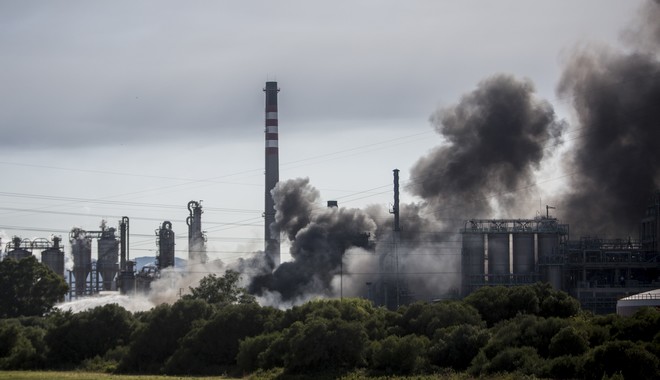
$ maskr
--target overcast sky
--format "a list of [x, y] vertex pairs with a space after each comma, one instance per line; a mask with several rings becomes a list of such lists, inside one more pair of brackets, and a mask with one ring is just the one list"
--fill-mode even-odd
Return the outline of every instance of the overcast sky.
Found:
[[[0, 7], [0, 231], [3, 247], [14, 234], [29, 239], [63, 235], [68, 250], [68, 231], [74, 226], [96, 231], [102, 218], [115, 228], [121, 215], [131, 218], [131, 256], [155, 256], [155, 231], [163, 220], [171, 220], [177, 237], [177, 256], [187, 258], [187, 202], [203, 199], [203, 228], [208, 232], [210, 257], [229, 261], [263, 247], [264, 83], [271, 79], [279, 82], [280, 180], [307, 176], [325, 200], [337, 199], [342, 207], [362, 207], [372, 203], [387, 209], [392, 201], [392, 169], [400, 168], [403, 185], [416, 159], [443, 142], [429, 123], [429, 116], [439, 107], [454, 105], [483, 79], [502, 72], [533, 81], [539, 97], [551, 102], [559, 116], [572, 123], [569, 106], [554, 93], [565, 59], [576, 46], [587, 44], [619, 45], [620, 34], [635, 16], [640, 1], [332, 1], [51, 1], [1, 0]], [[550, 168], [545, 175], [561, 177]], [[413, 201], [403, 192], [402, 202]]]

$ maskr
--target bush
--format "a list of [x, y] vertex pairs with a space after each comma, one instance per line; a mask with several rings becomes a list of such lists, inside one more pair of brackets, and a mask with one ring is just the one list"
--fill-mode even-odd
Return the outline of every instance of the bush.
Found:
[[444, 302], [432, 303], [418, 302], [410, 305], [401, 307], [397, 312], [401, 315], [398, 323], [405, 335], [411, 334], [422, 335], [432, 338], [436, 330], [442, 328], [459, 325], [464, 325], [485, 326], [478, 311], [473, 307], [464, 302], [456, 301], [442, 301]]
[[490, 336], [487, 330], [481, 327], [470, 325], [461, 325], [436, 330], [431, 348], [429, 354], [432, 364], [442, 367], [450, 367], [456, 370], [465, 370], [483, 346], [487, 343]]
[[411, 373], [424, 368], [427, 363], [428, 348], [430, 344], [429, 338], [423, 336], [411, 335], [401, 337], [392, 335], [381, 341], [376, 341], [371, 344], [371, 362], [373, 368], [390, 372], [403, 373]]
[[269, 307], [261, 307], [256, 304], [236, 304], [223, 306], [207, 321], [193, 329], [181, 340], [179, 346], [171, 357], [165, 364], [165, 372], [169, 374], [208, 374], [222, 372], [222, 369], [236, 364], [236, 358], [239, 351], [239, 340], [265, 333], [272, 320], [277, 319], [282, 312]]
[[[271, 369], [279, 365], [283, 365], [283, 361], [279, 362], [271, 360], [273, 357], [269, 353], [268, 349], [277, 341], [282, 339], [282, 334], [279, 332], [274, 332], [269, 334], [260, 335], [252, 337], [248, 337], [241, 341], [239, 347], [239, 351], [236, 360], [240, 369], [247, 372], [252, 372], [258, 369], [262, 369], [266, 370]], [[279, 354], [277, 357], [281, 357]]]
[[550, 357], [556, 357], [568, 355], [574, 356], [578, 356], [588, 351], [589, 350], [589, 346], [586, 332], [578, 330], [572, 326], [568, 326], [563, 328], [552, 337], [549, 346], [549, 351]]
[[496, 354], [485, 367], [485, 374], [493, 374], [503, 372], [517, 372], [529, 375], [537, 373], [542, 366], [543, 362], [533, 347], [509, 347]]
[[179, 340], [189, 332], [195, 324], [210, 317], [213, 309], [209, 304], [202, 300], [180, 300], [171, 305], [163, 304], [141, 315], [142, 325], [138, 327], [132, 337], [129, 347], [129, 354], [122, 359], [118, 367], [118, 371], [123, 372], [154, 373], [160, 373], [165, 362], [176, 350], [179, 346]]
[[362, 366], [366, 363], [365, 354], [368, 338], [363, 325], [357, 322], [350, 322], [339, 319], [334, 319], [329, 321], [322, 318], [314, 318], [304, 323], [297, 322], [284, 332], [284, 339], [290, 350], [284, 355], [285, 370], [292, 372], [316, 371], [329, 368], [336, 369], [350, 369]]
[[581, 377], [582, 367], [582, 356], [559, 356], [548, 360], [541, 374], [541, 377], [557, 379], [571, 379]]
[[69, 313], [56, 314], [51, 317], [55, 326], [49, 330], [46, 336], [46, 340], [50, 348], [49, 359], [53, 365], [61, 367], [69, 365], [76, 365], [87, 359], [91, 359], [97, 356], [101, 357], [109, 350], [128, 343], [135, 324], [132, 314], [116, 304], [109, 304], [75, 314]]
[[659, 361], [657, 357], [646, 350], [642, 345], [627, 341], [612, 341], [597, 347], [590, 352], [587, 357], [584, 366], [584, 370], [586, 378], [591, 379], [600, 379], [604, 376], [611, 376], [619, 372], [627, 379], [656, 379], [660, 378]]
[[4, 320], [0, 320], [0, 370], [23, 369], [35, 369], [44, 368], [45, 362], [46, 346], [44, 340], [45, 330], [39, 327], [33, 326], [23, 326], [18, 319], [8, 319]]

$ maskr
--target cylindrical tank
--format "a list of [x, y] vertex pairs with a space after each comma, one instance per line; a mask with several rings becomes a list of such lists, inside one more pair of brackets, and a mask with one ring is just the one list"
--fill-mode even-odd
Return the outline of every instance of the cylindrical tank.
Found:
[[488, 235], [488, 269], [489, 275], [505, 275], [510, 273], [509, 266], [509, 233], [492, 233]]
[[85, 294], [85, 291], [87, 278], [90, 273], [92, 268], [91, 251], [91, 239], [85, 238], [85, 231], [78, 229], [71, 230], [70, 239], [71, 250], [74, 263], [73, 273], [75, 278], [75, 290], [77, 295]]
[[464, 296], [471, 292], [473, 280], [478, 279], [479, 283], [483, 282], [483, 277], [485, 270], [485, 250], [484, 235], [481, 233], [466, 233], [468, 232], [462, 234], [462, 254], [461, 258], [462, 262], [462, 292]]
[[561, 289], [561, 277], [562, 279], [561, 266], [553, 259], [558, 253], [560, 240], [559, 239], [559, 234], [555, 233], [538, 233], [538, 247], [539, 261], [545, 263], [543, 273], [542, 272], [543, 279], [556, 289]]
[[134, 261], [127, 260], [124, 267], [121, 271], [119, 281], [120, 282], [119, 287], [121, 294], [125, 294], [134, 293], [136, 284], [134, 269], [135, 265]]
[[44, 265], [48, 266], [51, 270], [60, 276], [64, 278], [64, 252], [60, 246], [60, 242], [61, 238], [57, 237], [53, 237], [53, 246], [41, 252], [41, 261]]
[[548, 265], [546, 271], [546, 280], [554, 289], [561, 290], [562, 288], [562, 275], [561, 271], [562, 267], [559, 265]]
[[538, 233], [538, 250], [539, 260], [558, 254], [559, 244], [559, 235], [556, 233]]
[[513, 233], [513, 274], [529, 274], [534, 272], [535, 268], [534, 245], [534, 233]]
[[112, 284], [119, 268], [118, 262], [119, 256], [119, 242], [116, 237], [114, 228], [103, 229], [101, 236], [98, 240], [98, 250], [97, 271], [101, 274], [103, 281], [103, 290], [112, 290]]
[[7, 244], [13, 249], [7, 252], [7, 257], [18, 261], [24, 258], [26, 258], [32, 255], [32, 253], [26, 249], [21, 246], [30, 246], [30, 243], [28, 239], [23, 240], [19, 237], [14, 237], [11, 243]]
[[172, 225], [170, 221], [163, 221], [161, 228], [157, 231], [158, 237], [158, 245], [159, 249], [158, 264], [158, 268], [162, 269], [167, 267], [171, 267], [175, 265], [175, 235], [172, 229]]

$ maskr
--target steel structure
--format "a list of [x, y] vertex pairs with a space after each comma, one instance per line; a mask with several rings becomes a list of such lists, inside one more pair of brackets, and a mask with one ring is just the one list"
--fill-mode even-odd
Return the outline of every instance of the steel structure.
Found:
[[125, 215], [120, 222], [120, 272], [118, 282], [118, 288], [122, 294], [127, 294], [133, 292], [135, 289], [135, 262], [130, 260], [129, 245], [129, 229], [130, 231], [129, 218]]
[[660, 288], [660, 255], [657, 251], [644, 249], [644, 243], [638, 240], [626, 239], [604, 239], [592, 237], [584, 237], [579, 240], [566, 242], [561, 248], [560, 256], [562, 269], [565, 280], [565, 290], [579, 300], [583, 309], [590, 310], [596, 313], [611, 313], [616, 311], [617, 300], [621, 298], [655, 289]]
[[276, 82], [268, 81], [263, 90], [265, 93], [265, 195], [264, 222], [265, 255], [272, 261], [274, 268], [280, 264], [280, 230], [275, 224], [275, 212], [274, 201], [271, 192], [279, 180], [278, 111], [278, 93], [280, 90]]
[[168, 267], [173, 267], [175, 264], [175, 235], [172, 229], [172, 223], [169, 221], [164, 221], [159, 229], [156, 230], [158, 253], [156, 264], [159, 270]]
[[202, 208], [201, 201], [190, 201], [188, 204], [189, 215], [186, 221], [188, 226], [188, 242], [189, 262], [205, 263], [207, 261], [206, 246], [205, 247], [206, 238], [202, 230], [201, 223]]
[[52, 245], [47, 239], [36, 239], [32, 241], [32, 249], [42, 249], [41, 256], [41, 262], [61, 277], [65, 279], [64, 268], [65, 270], [64, 254], [63, 247], [60, 247], [61, 237], [57, 236], [52, 236]]
[[[111, 227], [107, 227], [106, 222], [102, 221], [99, 231], [88, 231], [78, 228], [71, 229], [70, 238], [71, 250], [74, 262], [73, 274], [75, 278], [75, 291], [76, 295], [88, 294], [98, 292], [100, 283], [99, 274], [102, 279], [102, 290], [112, 290], [116, 275], [119, 270], [119, 242], [116, 235], [116, 229]], [[93, 261], [91, 253], [92, 249], [92, 239], [97, 239], [97, 261]], [[94, 275], [88, 280], [88, 278], [91, 272]]]
[[562, 288], [561, 267], [556, 264], [560, 245], [569, 238], [569, 225], [560, 223], [549, 216], [532, 219], [473, 219], [465, 222], [465, 227], [461, 229], [462, 239], [461, 269], [462, 273], [461, 294], [465, 296], [480, 287], [488, 285], [509, 285], [530, 284], [541, 280], [549, 282], [556, 288]]
[[7, 243], [6, 248], [5, 246], [6, 257], [11, 259], [18, 260], [28, 257], [32, 255], [32, 242], [28, 239], [22, 239], [18, 236], [14, 236], [11, 241]]
[[577, 240], [569, 240], [568, 225], [559, 223], [546, 212], [546, 216], [534, 219], [488, 220], [468, 220], [462, 230], [462, 295], [466, 295], [480, 287], [491, 285], [504, 285], [509, 286], [544, 281], [570, 294], [580, 301], [582, 308], [597, 313], [615, 313], [618, 299], [660, 288], [660, 256], [658, 243], [660, 220], [660, 192], [652, 198], [640, 224], [640, 239], [627, 238], [609, 239], [597, 237], [582, 237]]

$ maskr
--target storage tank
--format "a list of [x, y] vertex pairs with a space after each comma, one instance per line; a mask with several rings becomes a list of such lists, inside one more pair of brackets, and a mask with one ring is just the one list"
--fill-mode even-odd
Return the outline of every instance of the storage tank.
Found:
[[135, 282], [136, 282], [134, 270], [135, 266], [135, 262], [128, 260], [125, 263], [125, 267], [121, 270], [119, 278], [120, 285], [119, 287], [121, 294], [127, 294], [135, 292]]
[[169, 267], [173, 267], [175, 264], [175, 235], [172, 229], [172, 225], [170, 221], [164, 221], [158, 231], [157, 229], [159, 253], [157, 263], [159, 269]]
[[529, 274], [535, 271], [534, 239], [534, 233], [513, 233], [513, 274]]
[[101, 274], [103, 283], [103, 290], [112, 290], [112, 285], [119, 268], [118, 260], [119, 258], [119, 242], [115, 234], [116, 228], [106, 228], [102, 225], [101, 237], [97, 240], [98, 246], [98, 250], [97, 271]]
[[488, 269], [489, 275], [495, 275], [494, 281], [499, 282], [505, 281], [501, 278], [497, 279], [497, 275], [506, 275], [510, 274], [509, 247], [509, 233], [492, 233], [488, 235]]
[[558, 233], [538, 233], [538, 247], [539, 261], [542, 258], [547, 258], [551, 256], [559, 254], [559, 242], [560, 242]]
[[87, 278], [90, 273], [92, 268], [91, 251], [91, 240], [85, 236], [85, 231], [78, 228], [73, 228], [70, 234], [70, 238], [71, 252], [73, 257], [74, 265], [73, 272], [75, 280], [75, 291], [77, 295], [81, 295], [85, 293], [86, 284]]
[[471, 284], [477, 279], [480, 285], [483, 283], [484, 268], [485, 262], [485, 252], [484, 233], [471, 233], [465, 232], [462, 236], [462, 269], [463, 273], [462, 280], [463, 295], [468, 295], [471, 291]]
[[60, 246], [61, 238], [56, 236], [52, 238], [53, 244], [52, 246], [42, 251], [41, 256], [41, 262], [48, 267], [54, 272], [58, 275], [64, 278], [64, 254], [63, 250]]
[[561, 282], [562, 276], [561, 272], [562, 268], [560, 264], [553, 259], [559, 254], [560, 237], [558, 233], [538, 233], [538, 248], [539, 260], [544, 263], [543, 279], [556, 289], [561, 289]]
[[15, 236], [12, 240], [7, 246], [7, 249], [12, 248], [7, 253], [7, 257], [18, 261], [24, 258], [26, 258], [32, 255], [31, 251], [24, 248], [26, 247], [30, 247], [30, 242], [27, 238], [22, 240], [20, 237]]

